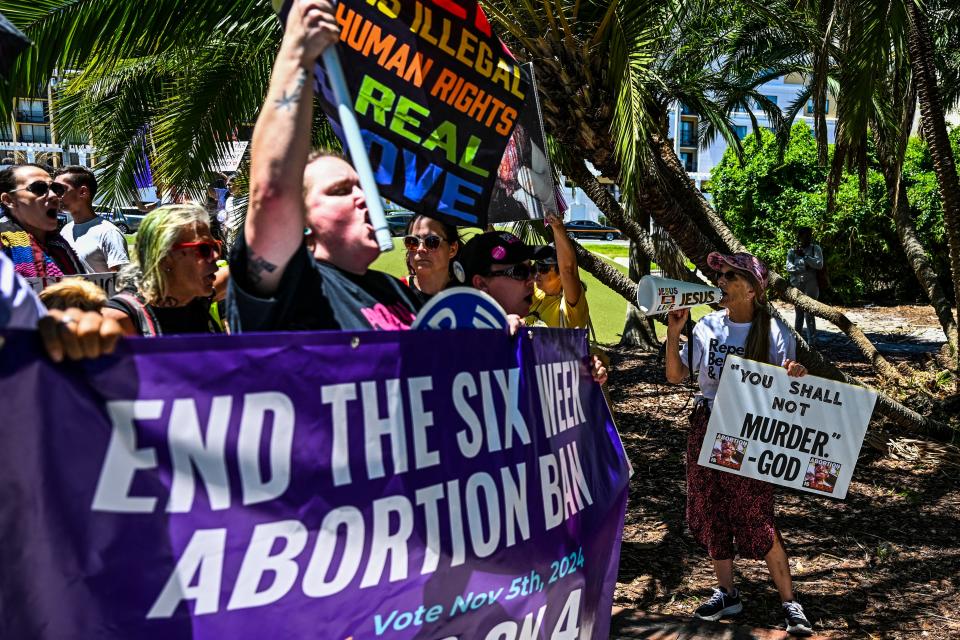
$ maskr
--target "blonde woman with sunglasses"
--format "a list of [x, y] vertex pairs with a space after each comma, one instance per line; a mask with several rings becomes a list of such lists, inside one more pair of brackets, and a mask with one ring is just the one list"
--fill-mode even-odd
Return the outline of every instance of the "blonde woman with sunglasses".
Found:
[[120, 271], [119, 287], [123, 291], [109, 300], [103, 314], [118, 320], [126, 335], [141, 336], [224, 332], [215, 302], [224, 297], [226, 268], [220, 269], [217, 264], [222, 252], [221, 245], [211, 234], [208, 212], [197, 204], [166, 205], [151, 212], [143, 220], [139, 228], [132, 263]]

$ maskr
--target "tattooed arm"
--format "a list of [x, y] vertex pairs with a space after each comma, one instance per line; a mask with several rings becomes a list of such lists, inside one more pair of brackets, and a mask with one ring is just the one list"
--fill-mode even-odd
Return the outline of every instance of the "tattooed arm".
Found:
[[326, 47], [335, 42], [339, 33], [331, 0], [294, 0], [287, 19], [285, 33], [274, 66], [269, 89], [254, 131], [251, 149], [250, 202], [245, 224], [245, 236], [248, 249], [248, 278], [254, 294], [269, 295], [275, 293], [289, 259], [302, 246], [305, 217], [303, 197], [303, 175], [310, 146], [313, 103], [314, 62]]

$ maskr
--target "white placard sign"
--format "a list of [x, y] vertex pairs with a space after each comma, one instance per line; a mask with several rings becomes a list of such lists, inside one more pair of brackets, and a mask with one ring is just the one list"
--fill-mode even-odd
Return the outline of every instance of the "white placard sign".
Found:
[[224, 154], [218, 160], [215, 166], [216, 170], [222, 172], [236, 172], [242, 160], [249, 143], [245, 141], [239, 142], [231, 142], [226, 145]]
[[789, 377], [784, 368], [756, 362], [728, 354], [698, 462], [702, 466], [821, 495], [843, 499], [846, 494], [877, 397], [877, 393], [865, 388], [813, 376]]
[[26, 278], [26, 280], [37, 293], [49, 286], [57, 283], [67, 278], [82, 278], [91, 282], [102, 288], [105, 292], [108, 298], [116, 295], [116, 280], [117, 274], [114, 272], [96, 273], [42, 278], [38, 277]]

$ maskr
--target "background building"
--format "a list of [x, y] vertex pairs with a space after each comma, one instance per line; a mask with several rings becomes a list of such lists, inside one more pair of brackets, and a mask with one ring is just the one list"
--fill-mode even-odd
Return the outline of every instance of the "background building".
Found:
[[[718, 135], [708, 146], [699, 146], [697, 136], [700, 118], [681, 104], [676, 103], [669, 116], [669, 127], [675, 150], [690, 177], [709, 198], [709, 185], [710, 171], [719, 164], [728, 145], [725, 139]], [[804, 74], [792, 73], [763, 84], [759, 92], [782, 109], [793, 103], [804, 88], [808, 80]], [[741, 140], [754, 131], [750, 116], [746, 111], [733, 113], [731, 118], [738, 136]], [[831, 145], [834, 141], [836, 122], [836, 103], [832, 95], [828, 93], [826, 109], [827, 140]], [[811, 99], [797, 116], [797, 120], [802, 119], [814, 130], [813, 103]], [[761, 109], [755, 109], [754, 113], [760, 126], [773, 130], [769, 119]]]
[[9, 119], [0, 119], [0, 162], [9, 163], [33, 163], [54, 167], [73, 165], [93, 166], [93, 149], [88, 140], [78, 140], [64, 139], [58, 134], [51, 104], [57, 80], [53, 79], [50, 84], [39, 91], [32, 97], [15, 98]]

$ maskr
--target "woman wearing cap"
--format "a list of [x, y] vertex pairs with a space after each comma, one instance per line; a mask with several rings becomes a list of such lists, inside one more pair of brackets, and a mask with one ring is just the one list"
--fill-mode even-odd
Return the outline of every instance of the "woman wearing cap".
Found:
[[688, 347], [693, 349], [691, 362], [701, 391], [690, 419], [686, 464], [687, 486], [687, 522], [694, 537], [705, 546], [712, 560], [719, 585], [711, 598], [696, 610], [695, 617], [714, 620], [739, 613], [742, 609], [739, 591], [733, 587], [734, 540], [737, 552], [742, 558], [764, 559], [779, 593], [788, 632], [797, 635], [810, 635], [812, 629], [793, 593], [789, 566], [780, 533], [774, 522], [774, 485], [703, 467], [697, 463], [727, 352], [757, 361], [785, 367], [789, 376], [804, 376], [807, 370], [796, 360], [796, 342], [788, 327], [769, 313], [765, 292], [768, 274], [766, 266], [757, 258], [747, 253], [728, 255], [710, 253], [707, 264], [716, 271], [718, 286], [722, 291], [720, 310], [703, 317], [694, 328], [690, 345], [679, 346], [679, 336], [688, 316], [688, 309], [670, 312], [668, 325], [666, 355], [666, 375], [669, 382], [678, 383], [691, 374], [686, 364]]
[[120, 271], [120, 282], [123, 292], [113, 297], [104, 309], [104, 315], [117, 319], [126, 335], [153, 336], [168, 334], [223, 333], [214, 300], [225, 292], [225, 282], [220, 282], [227, 272], [218, 273], [217, 260], [221, 252], [221, 244], [212, 237], [207, 210], [195, 204], [162, 206], [149, 213], [140, 225], [132, 263]]
[[457, 264], [453, 261], [460, 248], [461, 242], [456, 226], [438, 221], [423, 215], [416, 215], [410, 222], [407, 227], [404, 243], [407, 253], [406, 259], [409, 275], [403, 280], [407, 285], [429, 297], [452, 285], [462, 284], [454, 275], [452, 267]]

